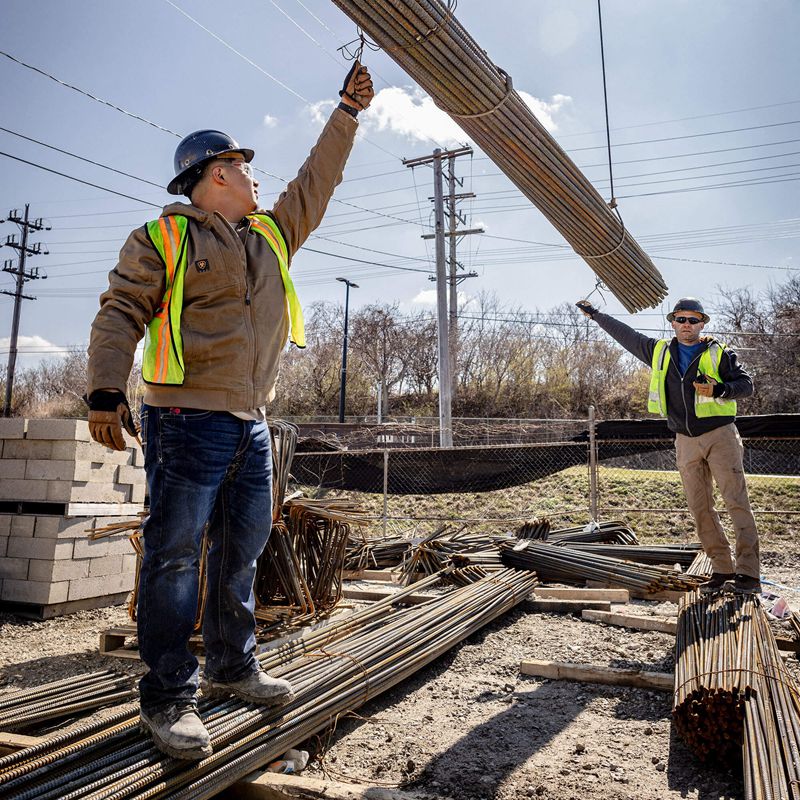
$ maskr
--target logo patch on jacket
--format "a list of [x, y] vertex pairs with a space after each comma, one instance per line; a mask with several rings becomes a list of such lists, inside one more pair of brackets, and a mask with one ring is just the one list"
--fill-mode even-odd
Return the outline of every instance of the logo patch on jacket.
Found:
[[200, 259], [195, 261], [195, 265], [196, 269], [199, 273], [204, 273], [210, 271], [210, 264], [208, 259]]

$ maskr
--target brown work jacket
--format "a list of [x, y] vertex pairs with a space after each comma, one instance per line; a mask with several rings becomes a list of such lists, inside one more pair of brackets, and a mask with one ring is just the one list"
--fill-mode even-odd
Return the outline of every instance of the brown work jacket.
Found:
[[[184, 203], [173, 203], [165, 207], [162, 214], [180, 214], [189, 218], [187, 260], [181, 328], [185, 369], [184, 383], [176, 386], [148, 384], [144, 399], [150, 405], [247, 412], [273, 400], [280, 356], [289, 332], [285, 296], [277, 258], [263, 237], [250, 230], [244, 238], [217, 212], [210, 213]], [[100, 296], [100, 309], [92, 325], [89, 348], [88, 393], [99, 388], [117, 388], [124, 393], [138, 343], [161, 302], [165, 291], [165, 269], [143, 226], [130, 234], [120, 253], [119, 262], [109, 274], [109, 289]], [[339, 183], [358, 127], [355, 118], [336, 108], [296, 178], [290, 182], [271, 211], [258, 211], [271, 214], [284, 234], [290, 259], [321, 221], [334, 190]]]

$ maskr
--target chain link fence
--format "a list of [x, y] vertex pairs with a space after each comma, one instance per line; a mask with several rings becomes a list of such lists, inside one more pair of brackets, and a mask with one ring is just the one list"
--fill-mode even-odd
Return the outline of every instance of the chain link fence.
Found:
[[[369, 535], [423, 536], [438, 527], [467, 527], [476, 531], [515, 530], [523, 521], [545, 516], [560, 526], [619, 519], [647, 535], [693, 537], [693, 522], [687, 508], [675, 462], [674, 442], [662, 422], [643, 422], [644, 430], [627, 430], [638, 423], [595, 422], [590, 418], [569, 420], [453, 420], [454, 448], [438, 448], [438, 419], [397, 421], [380, 425], [311, 423], [301, 424], [301, 443], [291, 470], [297, 483], [312, 496], [346, 495], [362, 504], [370, 514]], [[743, 436], [750, 500], [764, 535], [789, 536], [790, 526], [800, 520], [800, 432], [791, 436]], [[719, 495], [715, 500], [725, 526], [728, 518]], [[799, 432], [800, 424], [788, 428]]]

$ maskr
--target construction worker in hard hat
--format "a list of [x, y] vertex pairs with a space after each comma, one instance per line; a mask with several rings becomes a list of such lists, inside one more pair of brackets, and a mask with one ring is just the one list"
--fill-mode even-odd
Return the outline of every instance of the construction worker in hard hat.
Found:
[[[753, 383], [731, 349], [714, 338], [701, 335], [710, 318], [697, 298], [686, 297], [678, 300], [667, 317], [676, 335], [670, 340], [649, 338], [597, 309], [587, 300], [578, 301], [577, 306], [631, 353], [652, 367], [647, 410], [667, 418], [668, 427], [676, 434], [676, 459], [690, 511], [694, 517], [699, 539], [712, 564], [713, 576], [703, 588], [704, 593], [727, 589], [742, 593], [760, 593], [759, 535], [750, 505], [743, 467], [743, 446], [734, 422], [737, 409], [736, 400], [753, 395]], [[736, 534], [735, 561], [714, 505], [712, 477], [723, 498]]]
[[204, 129], [191, 134], [179, 143], [168, 192], [190, 198], [164, 207], [161, 217], [134, 231], [123, 246], [91, 330], [87, 398], [91, 436], [112, 449], [125, 449], [123, 427], [135, 433], [125, 392], [138, 341], [145, 336], [142, 372], [146, 385], [141, 421], [150, 506], [143, 528], [144, 553], [139, 580], [137, 618], [140, 653], [149, 670], [140, 683], [141, 721], [159, 749], [179, 759], [202, 759], [213, 752], [209, 734], [197, 712], [198, 661], [187, 647], [197, 614], [201, 541], [207, 528], [207, 600], [203, 620], [205, 692], [230, 694], [260, 705], [284, 705], [294, 698], [290, 682], [264, 673], [255, 658], [254, 580], [257, 560], [267, 542], [271, 525], [271, 444], [264, 409], [274, 396], [279, 356], [287, 341], [304, 346], [303, 316], [289, 270], [292, 257], [320, 222], [342, 174], [356, 134], [358, 113], [368, 107], [375, 93], [368, 70], [356, 62], [345, 79], [340, 100], [302, 168], [269, 211], [259, 207], [258, 183], [250, 166], [255, 153], [221, 131]]

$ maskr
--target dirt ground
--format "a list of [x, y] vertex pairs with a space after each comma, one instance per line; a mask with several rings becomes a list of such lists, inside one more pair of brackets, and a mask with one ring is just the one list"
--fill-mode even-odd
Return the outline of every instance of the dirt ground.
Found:
[[[340, 718], [335, 731], [324, 736], [324, 757], [310, 764], [305, 774], [374, 786], [400, 787], [420, 798], [545, 798], [549, 800], [582, 800], [590, 794], [597, 800], [644, 800], [741, 798], [743, 790], [739, 771], [722, 771], [702, 766], [676, 736], [670, 723], [672, 693], [531, 678], [520, 674], [519, 663], [529, 657], [666, 671], [673, 670], [673, 635], [633, 631], [583, 621], [575, 617], [534, 613], [525, 602], [412, 677], [349, 716]], [[106, 667], [132, 674], [142, 672], [139, 663], [98, 655], [98, 632], [128, 620], [123, 607], [79, 613], [40, 623], [0, 614], [0, 700], [5, 691]], [[784, 587], [800, 587], [800, 543], [790, 548], [785, 537], [775, 550], [767, 542], [762, 549], [764, 575]], [[675, 604], [634, 601], [626, 609], [633, 613], [673, 616], [678, 612]], [[769, 587], [785, 596], [794, 609], [800, 609], [800, 591]], [[311, 741], [305, 749], [318, 749], [319, 741]], [[800, 678], [796, 659], [790, 668]]]

